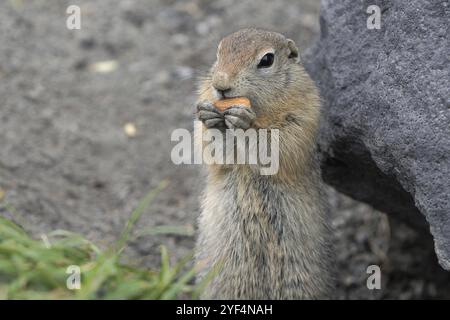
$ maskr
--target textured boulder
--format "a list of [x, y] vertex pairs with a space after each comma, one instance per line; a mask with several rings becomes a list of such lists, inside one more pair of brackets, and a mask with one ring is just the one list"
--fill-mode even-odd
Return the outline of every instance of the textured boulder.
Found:
[[[322, 94], [324, 111], [319, 142], [322, 158], [321, 162], [325, 181], [345, 193], [357, 199], [371, 204], [376, 208], [419, 227], [427, 221], [434, 240], [436, 253], [443, 268], [450, 270], [450, 64], [448, 59], [450, 50], [448, 25], [450, 13], [450, 7], [447, 1], [424, 0], [374, 1], [343, 1], [323, 0], [321, 14], [321, 36], [314, 48], [305, 55], [306, 67], [317, 82]], [[381, 29], [367, 29], [368, 6], [375, 4], [381, 8]]]

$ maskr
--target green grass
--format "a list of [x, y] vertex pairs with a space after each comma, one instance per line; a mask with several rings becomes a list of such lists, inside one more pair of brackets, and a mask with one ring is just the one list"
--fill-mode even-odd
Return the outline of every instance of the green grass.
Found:
[[[192, 285], [195, 272], [194, 267], [188, 267], [191, 255], [185, 257], [172, 266], [169, 261], [169, 255], [165, 247], [161, 247], [161, 262], [159, 270], [149, 270], [123, 263], [123, 251], [128, 242], [135, 223], [159, 191], [164, 188], [164, 183], [148, 194], [137, 208], [131, 215], [118, 241], [110, 247], [104, 250], [99, 249], [96, 245], [79, 235], [65, 231], [56, 231], [46, 235], [43, 239], [37, 240], [30, 237], [26, 231], [10, 220], [0, 217], [0, 299], [160, 299], [197, 298], [202, 289], [210, 277], [198, 285]], [[65, 284], [69, 276], [66, 272], [67, 268], [72, 265], [79, 266], [81, 271], [81, 288], [77, 290], [69, 290]], [[183, 232], [176, 228], [167, 228], [170, 233]], [[164, 233], [164, 229], [159, 228], [154, 234]], [[142, 234], [152, 234], [147, 231]]]

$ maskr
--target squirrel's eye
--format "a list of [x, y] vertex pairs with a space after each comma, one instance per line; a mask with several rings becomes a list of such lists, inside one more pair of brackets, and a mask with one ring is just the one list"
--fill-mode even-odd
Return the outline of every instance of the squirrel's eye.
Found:
[[260, 68], [266, 68], [270, 67], [273, 64], [274, 60], [274, 54], [272, 53], [268, 53], [263, 56], [263, 57], [260, 61], [257, 67]]

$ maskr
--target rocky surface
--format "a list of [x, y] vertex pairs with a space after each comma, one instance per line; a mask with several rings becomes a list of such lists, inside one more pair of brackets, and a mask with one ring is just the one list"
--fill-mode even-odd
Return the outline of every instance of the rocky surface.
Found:
[[[434, 238], [435, 250], [442, 267], [450, 270], [450, 67], [448, 56], [450, 45], [448, 38], [448, 18], [450, 14], [450, 7], [447, 1], [358, 1], [336, 1], [326, 0], [322, 2], [320, 39], [308, 58], [308, 68], [319, 85], [324, 101], [324, 114], [320, 142], [322, 154], [322, 166], [325, 180], [340, 191], [354, 198], [371, 204], [377, 208], [418, 228], [425, 226], [425, 217]], [[372, 4], [377, 4], [381, 9], [381, 29], [369, 30], [366, 26], [367, 17], [366, 8]]]
[[[221, 37], [241, 27], [254, 26], [275, 30], [288, 35], [304, 50], [319, 33], [319, 2], [315, 0], [251, 1], [227, 0], [208, 1], [204, 0], [155, 0], [151, 1], [87, 0], [76, 1], [82, 8], [82, 30], [70, 31], [65, 27], [66, 9], [74, 1], [64, 0], [21, 1], [9, 0], [0, 3], [0, 213], [17, 221], [36, 236], [61, 228], [80, 233], [104, 246], [117, 239], [132, 210], [145, 195], [163, 180], [169, 180], [169, 185], [144, 213], [137, 227], [137, 231], [151, 231], [131, 242], [127, 252], [133, 261], [151, 267], [159, 266], [159, 244], [167, 245], [172, 258], [179, 258], [190, 252], [194, 245], [193, 232], [198, 211], [197, 197], [203, 182], [197, 166], [175, 166], [170, 160], [170, 134], [174, 128], [192, 128], [196, 80], [213, 62], [217, 44]], [[333, 222], [336, 232], [336, 251], [339, 265], [337, 298], [450, 298], [449, 276], [437, 267], [429, 239], [424, 239], [407, 226], [393, 224], [381, 213], [341, 195], [330, 188], [329, 197], [333, 211]], [[382, 267], [382, 289], [370, 291], [366, 286], [366, 267], [376, 263]], [[175, 226], [183, 229], [178, 234], [156, 235], [154, 227]]]

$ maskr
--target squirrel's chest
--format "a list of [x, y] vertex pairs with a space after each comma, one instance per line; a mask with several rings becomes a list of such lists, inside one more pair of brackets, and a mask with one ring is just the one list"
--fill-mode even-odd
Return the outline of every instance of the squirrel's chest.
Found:
[[222, 233], [229, 233], [227, 236], [258, 240], [259, 238], [264, 239], [270, 238], [277, 242], [282, 238], [285, 226], [289, 219], [287, 213], [293, 211], [296, 205], [295, 197], [289, 195], [290, 191], [278, 186], [265, 177], [251, 176], [245, 177], [231, 174], [220, 181], [213, 183], [209, 183], [204, 196], [202, 217], [210, 225], [214, 225], [218, 232]]

